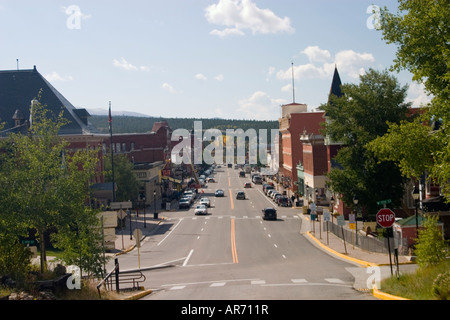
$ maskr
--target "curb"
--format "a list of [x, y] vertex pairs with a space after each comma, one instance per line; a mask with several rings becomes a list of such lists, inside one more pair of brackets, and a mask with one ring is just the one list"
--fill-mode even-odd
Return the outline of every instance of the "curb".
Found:
[[147, 295], [151, 294], [152, 292], [152, 290], [151, 289], [145, 290], [144, 288], [143, 291], [134, 295], [133, 295], [129, 297], [124, 298], [123, 300], [138, 300]]
[[[306, 234], [313, 240], [322, 248], [331, 253], [342, 258], [356, 263], [361, 265], [361, 267], [380, 266], [379, 264], [372, 263], [354, 258], [352, 258], [337, 252], [334, 250], [328, 247], [322, 243], [316, 238], [312, 235], [310, 231], [307, 231]], [[382, 300], [410, 300], [405, 298], [397, 296], [392, 295], [381, 291], [374, 287], [372, 290], [372, 294], [373, 296]]]
[[305, 233], [321, 247], [326, 250], [335, 255], [345, 259], [356, 263], [362, 266], [363, 267], [377, 266], [377, 264], [372, 263], [361, 260], [347, 256], [343, 254], [339, 253], [325, 245], [318, 240], [312, 235], [310, 231], [308, 231]]

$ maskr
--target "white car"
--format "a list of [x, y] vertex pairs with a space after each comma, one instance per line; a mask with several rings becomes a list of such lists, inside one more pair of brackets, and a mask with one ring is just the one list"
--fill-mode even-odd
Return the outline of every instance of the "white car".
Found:
[[200, 199], [199, 204], [201, 205], [205, 205], [206, 207], [210, 207], [210, 202], [209, 198], [205, 197], [204, 197]]
[[195, 209], [195, 215], [199, 215], [202, 214], [206, 215], [208, 214], [207, 209], [208, 208], [204, 205], [197, 205]]

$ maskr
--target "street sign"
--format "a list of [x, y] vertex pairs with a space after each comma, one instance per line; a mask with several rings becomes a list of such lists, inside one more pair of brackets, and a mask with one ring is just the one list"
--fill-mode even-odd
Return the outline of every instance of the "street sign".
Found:
[[384, 228], [388, 228], [392, 226], [395, 221], [395, 213], [391, 210], [388, 208], [383, 208], [376, 214], [376, 218], [377, 222], [380, 226]]
[[377, 201], [377, 205], [383, 205], [392, 203], [392, 200], [391, 199], [387, 199], [385, 200]]
[[324, 209], [323, 213], [324, 221], [331, 221], [331, 215], [329, 210], [328, 209]]
[[343, 215], [339, 215], [338, 217], [337, 215], [337, 222], [338, 226], [344, 226], [345, 224], [345, 219]]
[[349, 223], [349, 229], [354, 230], [356, 230], [356, 223]]
[[115, 209], [127, 209], [132, 208], [132, 202], [130, 201], [127, 201], [123, 202], [111, 202], [110, 204], [110, 208], [114, 210]]

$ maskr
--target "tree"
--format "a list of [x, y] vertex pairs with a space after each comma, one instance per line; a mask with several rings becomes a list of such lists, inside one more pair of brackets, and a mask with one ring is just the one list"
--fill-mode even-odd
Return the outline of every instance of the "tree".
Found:
[[439, 217], [435, 216], [427, 215], [423, 222], [423, 229], [419, 229], [419, 234], [415, 248], [415, 253], [417, 256], [417, 262], [420, 267], [425, 267], [437, 264], [445, 260], [447, 256], [448, 252], [448, 246], [446, 242], [443, 237], [442, 229], [438, 225], [438, 221]]
[[[450, 114], [450, 29], [449, 25], [450, 7], [448, 0], [400, 0], [397, 14], [390, 13], [385, 7], [381, 12], [380, 19], [380, 28], [383, 34], [383, 39], [389, 44], [397, 44], [397, 52], [392, 69], [397, 71], [408, 70], [413, 74], [413, 80], [423, 83], [426, 89], [433, 97], [431, 103], [427, 106], [421, 122], [403, 123], [398, 126], [391, 125], [390, 132], [371, 149], [379, 156], [384, 155], [380, 147], [382, 143], [388, 144], [391, 149], [403, 148], [402, 152], [398, 154], [395, 160], [403, 172], [407, 172], [416, 177], [420, 177], [424, 170], [428, 170], [429, 178], [440, 184], [444, 195], [450, 202], [450, 135], [448, 125]], [[415, 134], [409, 134], [409, 138], [425, 143], [416, 143], [410, 139], [401, 147], [398, 143], [401, 134], [410, 132]], [[423, 127], [422, 123], [426, 124], [435, 121], [439, 123], [439, 128]], [[409, 155], [422, 154], [419, 160]], [[428, 156], [423, 156], [425, 147]]]
[[[116, 201], [125, 201], [132, 200], [136, 199], [138, 195], [139, 187], [136, 176], [133, 171], [134, 167], [125, 154], [114, 154], [114, 179], [117, 186], [116, 197]], [[105, 182], [106, 181], [112, 182], [111, 155], [109, 154], [104, 157]]]
[[[88, 201], [89, 183], [94, 175], [97, 160], [96, 152], [87, 150], [72, 152], [68, 149], [68, 143], [58, 136], [59, 129], [67, 122], [62, 113], [56, 115], [49, 115], [45, 107], [39, 103], [32, 106], [32, 124], [28, 135], [18, 134], [12, 134], [6, 139], [1, 164], [1, 181], [6, 188], [0, 192], [1, 201], [0, 222], [0, 229], [4, 229], [11, 237], [18, 237], [30, 229], [34, 229], [40, 246], [41, 272], [46, 271], [46, 247], [44, 235], [51, 230], [57, 230], [59, 237], [68, 236], [68, 226], [87, 232], [95, 233], [94, 227], [99, 221], [91, 218], [96, 214], [85, 206]], [[75, 243], [78, 238], [74, 236], [69, 239]], [[82, 225], [79, 221], [85, 221]]]
[[335, 159], [341, 167], [332, 168], [328, 175], [329, 185], [333, 191], [342, 195], [342, 200], [349, 206], [353, 205], [353, 198], [356, 193], [359, 199], [359, 204], [366, 209], [369, 215], [375, 215], [378, 208], [376, 202], [385, 199], [392, 199], [394, 205], [400, 206], [404, 188], [404, 180], [398, 167], [391, 161], [378, 161], [372, 152], [366, 148], [367, 143], [387, 132], [388, 128], [387, 122], [397, 123], [406, 118], [409, 104], [404, 102], [406, 95], [407, 87], [401, 87], [395, 77], [389, 75], [387, 71], [379, 72], [371, 69], [364, 75], [360, 76], [360, 84], [345, 84], [340, 88], [344, 95], [340, 97], [332, 96], [329, 103], [320, 107], [326, 112], [328, 120], [325, 125], [324, 133], [334, 141], [340, 141], [343, 146], [339, 151]]

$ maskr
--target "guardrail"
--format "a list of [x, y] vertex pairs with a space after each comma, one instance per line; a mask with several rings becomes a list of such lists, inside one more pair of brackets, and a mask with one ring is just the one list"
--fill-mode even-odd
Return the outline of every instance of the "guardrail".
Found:
[[113, 269], [97, 284], [97, 288], [100, 298], [101, 296], [101, 289], [102, 285], [106, 290], [113, 290], [113, 287], [115, 287], [116, 292], [119, 292], [121, 284], [132, 284], [132, 289], [137, 289], [141, 287], [138, 285], [146, 280], [145, 274], [144, 276], [141, 271], [128, 271], [120, 272], [119, 267], [118, 259], [116, 257], [115, 261], [115, 265]]

